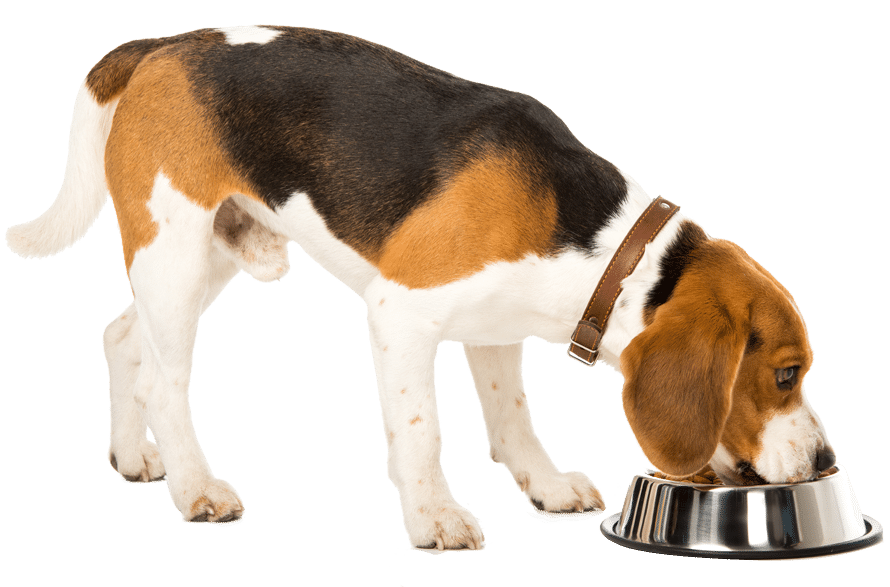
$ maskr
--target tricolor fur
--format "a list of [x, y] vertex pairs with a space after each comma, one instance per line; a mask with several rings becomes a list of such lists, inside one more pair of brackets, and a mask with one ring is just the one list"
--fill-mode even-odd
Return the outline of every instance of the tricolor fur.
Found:
[[[291, 239], [366, 300], [392, 476], [400, 492], [407, 529], [414, 546], [444, 548], [479, 547], [484, 539], [474, 517], [453, 500], [439, 464], [440, 440], [433, 385], [433, 359], [440, 340], [464, 341], [488, 428], [492, 458], [505, 464], [536, 506], [549, 511], [578, 511], [604, 508], [599, 492], [583, 474], [558, 472], [534, 435], [520, 375], [521, 341], [532, 334], [565, 345], [610, 257], [650, 200], [637, 184], [582, 145], [550, 110], [528, 96], [463, 80], [377, 45], [336, 33], [280, 27], [245, 27], [130, 42], [109, 53], [90, 72], [76, 102], [68, 169], [57, 202], [37, 221], [9, 229], [9, 246], [23, 255], [52, 255], [86, 232], [110, 191], [121, 228], [124, 262], [136, 300], [105, 332], [112, 401], [111, 464], [129, 480], [148, 481], [166, 476], [175, 504], [188, 520], [224, 521], [239, 518], [244, 508], [232, 487], [212, 476], [190, 422], [187, 394], [198, 317], [240, 268], [262, 281], [281, 277], [288, 269], [286, 243]], [[741, 482], [753, 472], [769, 483], [812, 479], [833, 458], [821, 425], [803, 397], [802, 380], [813, 359], [803, 322], [789, 293], [735, 244], [709, 239], [697, 225], [676, 215], [649, 246], [634, 273], [625, 280], [601, 346], [601, 357], [624, 372], [626, 414], [648, 458], [665, 472], [682, 477], [711, 464], [727, 482]], [[146, 441], [146, 425], [151, 428], [158, 445]]]

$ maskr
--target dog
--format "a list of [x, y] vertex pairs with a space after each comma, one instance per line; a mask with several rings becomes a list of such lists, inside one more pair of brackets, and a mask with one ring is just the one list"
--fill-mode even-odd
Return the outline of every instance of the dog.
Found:
[[[533, 432], [520, 373], [522, 341], [530, 335], [567, 344], [591, 294], [617, 250], [651, 200], [636, 182], [584, 147], [554, 113], [529, 96], [463, 80], [378, 45], [346, 35], [300, 28], [256, 26], [200, 30], [178, 36], [129, 42], [110, 52], [90, 71], [77, 96], [65, 180], [55, 203], [39, 219], [8, 229], [8, 246], [23, 256], [50, 256], [84, 235], [111, 193], [134, 302], [106, 328], [104, 339], [111, 386], [111, 464], [126, 480], [146, 482], [166, 477], [174, 504], [188, 521], [224, 522], [240, 518], [244, 508], [233, 487], [212, 475], [190, 420], [188, 385], [199, 316], [240, 269], [263, 281], [281, 278], [288, 270], [287, 243], [293, 241], [365, 300], [392, 480], [399, 490], [408, 537], [416, 548], [479, 549], [485, 541], [477, 520], [451, 496], [439, 462], [440, 440], [433, 384], [433, 360], [440, 340], [462, 341], [482, 405], [493, 460], [504, 464], [536, 507], [551, 512], [604, 510], [602, 496], [585, 474], [558, 472]], [[623, 373], [626, 418], [649, 461], [668, 475], [682, 477], [710, 467], [728, 484], [810, 481], [836, 461], [822, 424], [804, 397], [803, 380], [813, 361], [805, 323], [790, 293], [737, 245], [709, 237], [700, 226], [678, 213], [666, 220], [621, 284], [598, 348], [600, 358]], [[149, 426], [158, 445], [146, 439]]]

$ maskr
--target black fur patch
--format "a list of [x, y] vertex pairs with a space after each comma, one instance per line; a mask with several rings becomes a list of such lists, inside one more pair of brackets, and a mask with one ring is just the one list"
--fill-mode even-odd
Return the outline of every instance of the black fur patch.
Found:
[[691, 221], [683, 221], [675, 239], [667, 249], [659, 268], [659, 279], [655, 286], [649, 291], [644, 309], [644, 314], [651, 316], [658, 307], [668, 301], [674, 289], [696, 248], [708, 238], [702, 229]]
[[519, 154], [542, 186], [551, 187], [558, 204], [558, 222], [552, 245], [554, 252], [569, 246], [590, 251], [594, 234], [616, 213], [626, 197], [626, 182], [616, 168], [584, 147], [553, 112], [528, 96], [464, 80], [375, 44], [341, 34], [313, 30], [274, 27], [283, 33], [266, 44], [199, 43], [188, 47], [185, 58], [196, 93], [216, 123], [224, 148], [260, 197], [274, 210], [281, 206], [296, 192], [305, 192], [336, 237], [372, 256], [412, 210], [443, 189], [449, 178], [468, 164], [494, 151], [507, 149]]

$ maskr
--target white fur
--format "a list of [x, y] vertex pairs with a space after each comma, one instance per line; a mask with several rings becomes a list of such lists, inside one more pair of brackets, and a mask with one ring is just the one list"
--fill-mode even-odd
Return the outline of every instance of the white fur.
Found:
[[785, 483], [809, 480], [820, 472], [816, 470], [814, 456], [818, 450], [826, 445], [826, 436], [820, 421], [805, 399], [799, 408], [788, 414], [777, 414], [767, 421], [760, 439], [760, 453], [753, 463], [754, 468], [763, 479], [771, 483]]
[[100, 107], [84, 83], [77, 95], [69, 139], [69, 154], [62, 187], [54, 203], [43, 215], [28, 223], [11, 227], [7, 232], [7, 241], [11, 250], [25, 257], [40, 257], [54, 254], [71, 245], [83, 236], [98, 216], [108, 196], [104, 170], [104, 151], [118, 99]]
[[109, 367], [111, 415], [111, 439], [109, 455], [116, 470], [128, 479], [147, 482], [161, 478], [166, 474], [157, 446], [146, 438], [146, 424], [135, 398], [136, 382], [142, 360], [142, 335], [135, 303], [131, 305], [105, 329], [104, 346]]
[[216, 29], [225, 34], [227, 43], [231, 45], [235, 45], [251, 43], [264, 44], [271, 41], [281, 34], [281, 31], [275, 30], [260, 26], [239, 26]]

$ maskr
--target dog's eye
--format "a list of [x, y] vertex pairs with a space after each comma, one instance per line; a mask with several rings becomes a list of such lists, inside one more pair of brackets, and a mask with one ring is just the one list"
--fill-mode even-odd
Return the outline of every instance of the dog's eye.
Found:
[[776, 370], [776, 380], [777, 386], [781, 389], [789, 390], [793, 388], [797, 381], [799, 366], [785, 368]]

